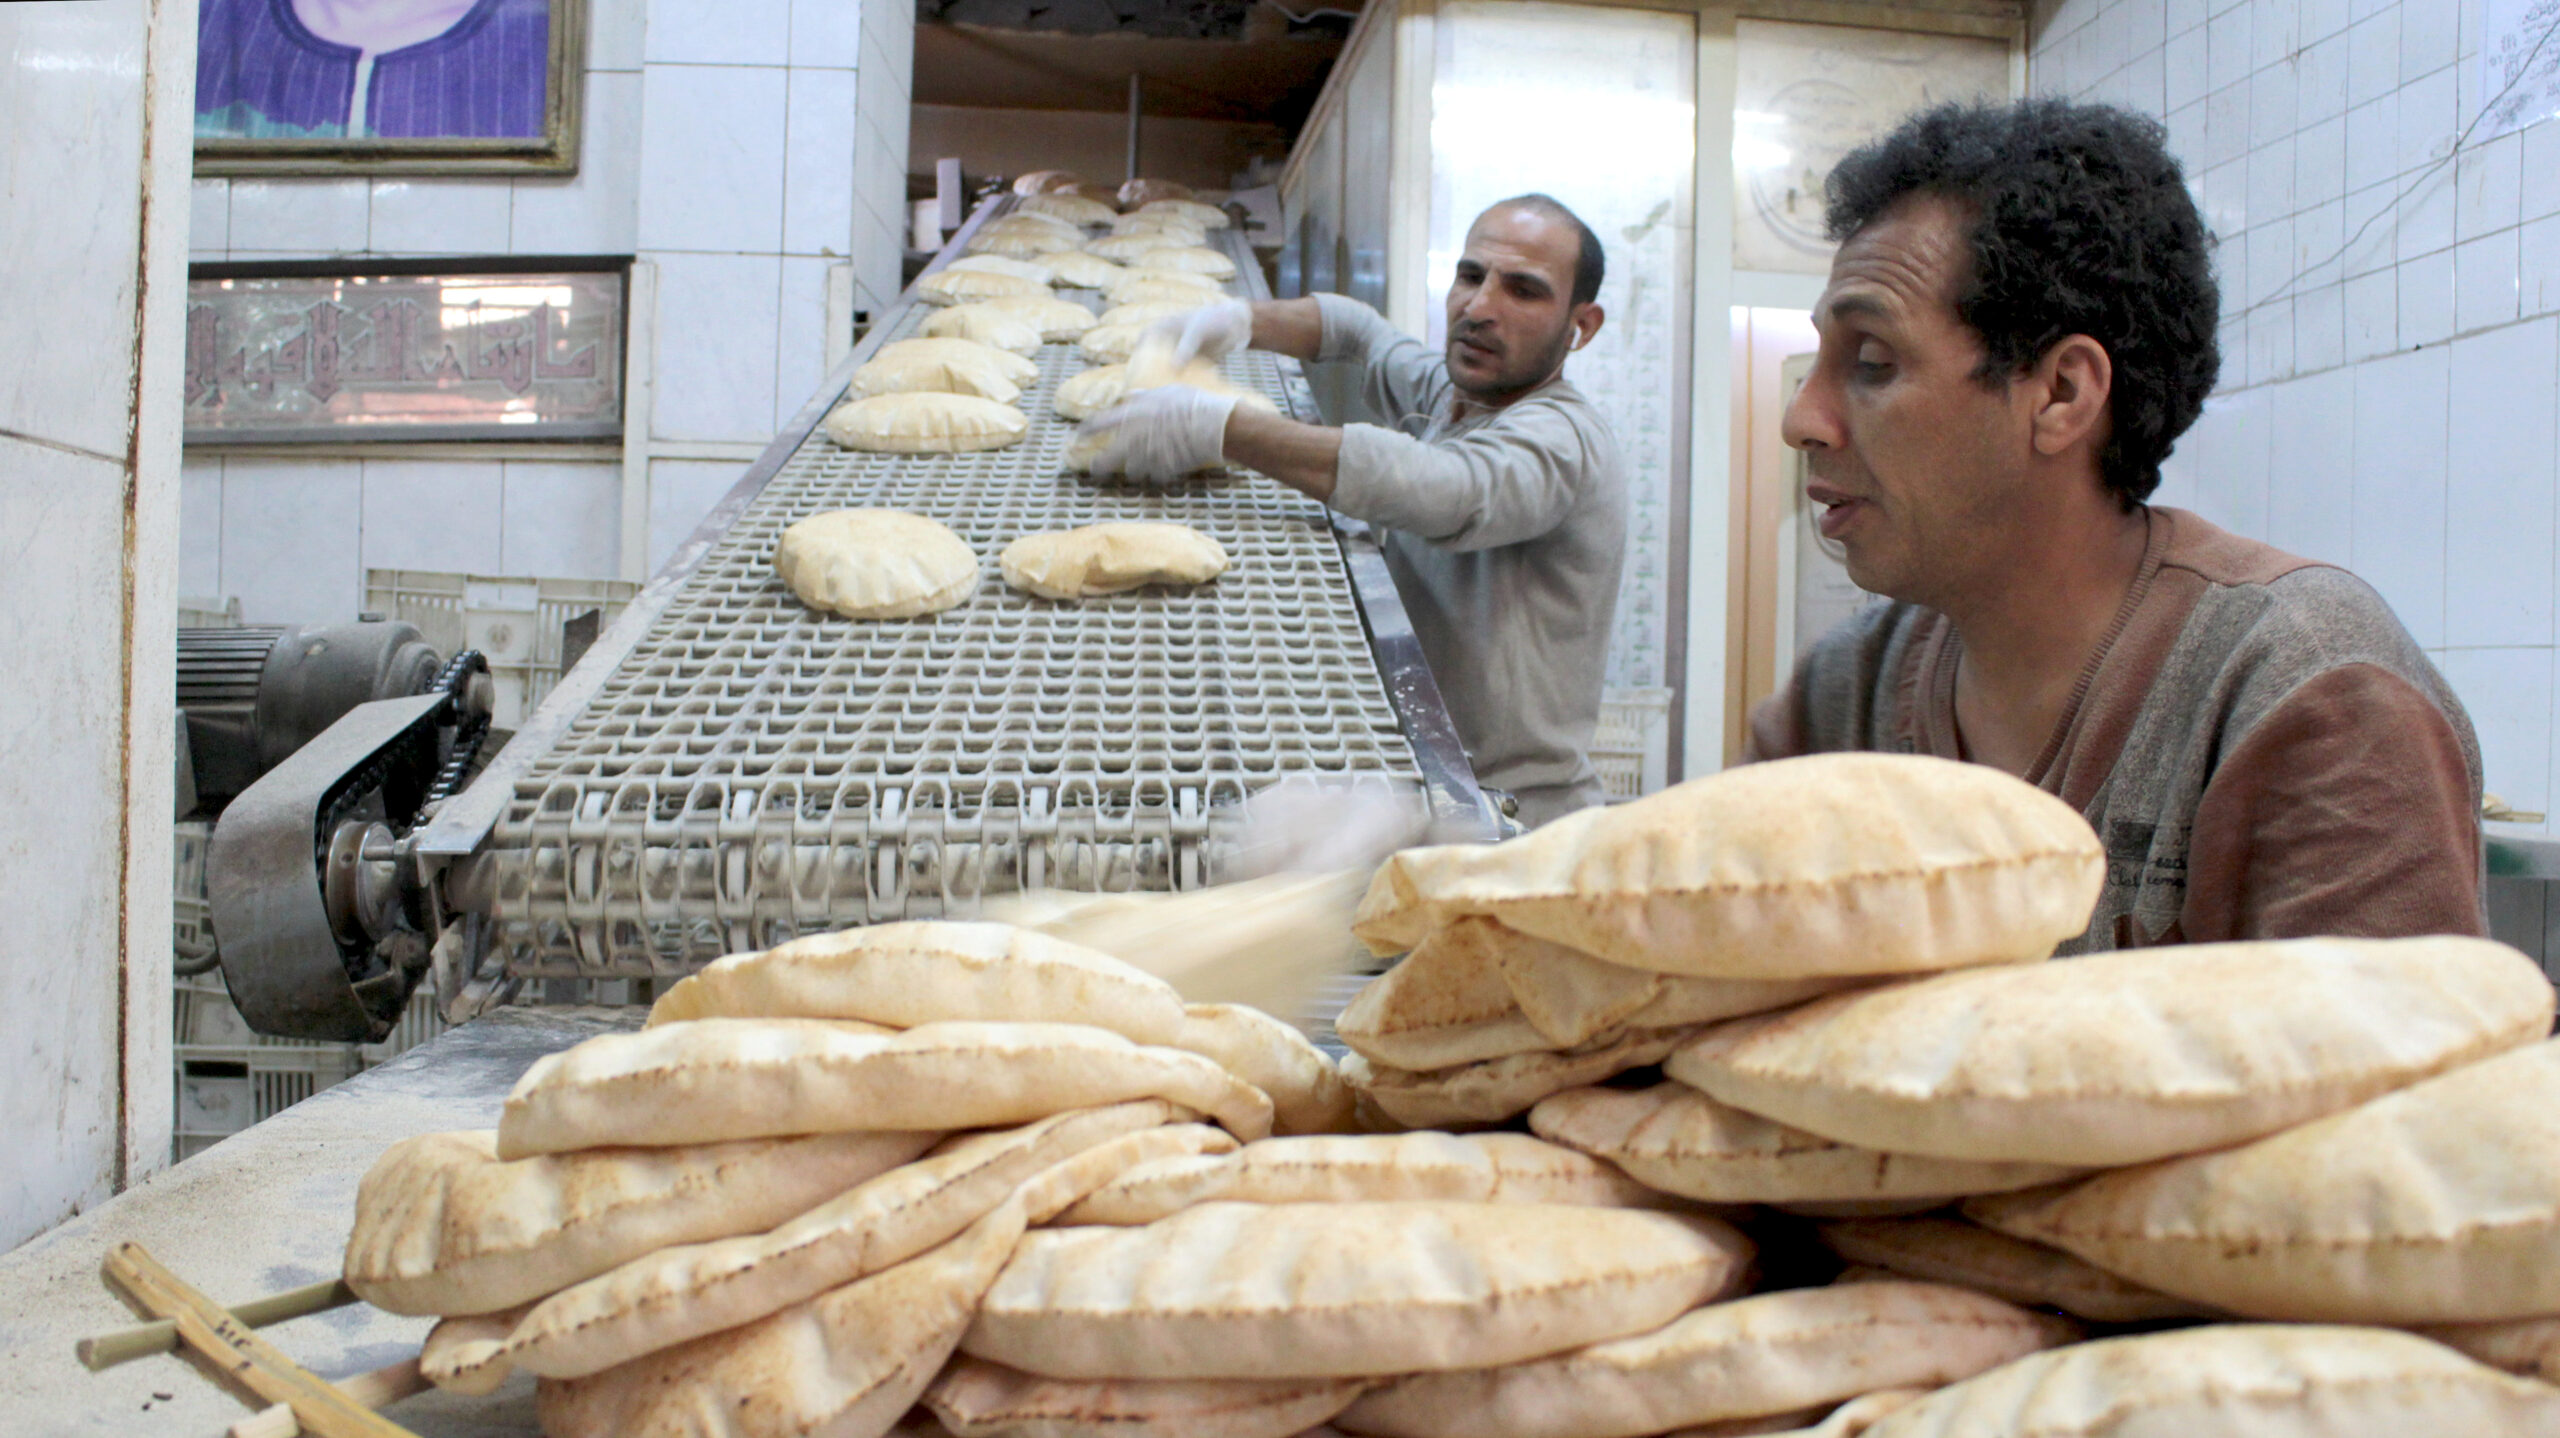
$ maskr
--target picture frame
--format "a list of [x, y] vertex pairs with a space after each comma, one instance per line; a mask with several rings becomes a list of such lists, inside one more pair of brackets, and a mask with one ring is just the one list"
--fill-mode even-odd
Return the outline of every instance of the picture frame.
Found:
[[[577, 171], [589, 0], [442, 0], [359, 0], [201, 0], [194, 170], [199, 177], [569, 175]], [[305, 11], [331, 14], [341, 28], [364, 25], [368, 8], [384, 13], [386, 46], [376, 54], [324, 37], [302, 18]], [[429, 26], [459, 8], [459, 19], [419, 40], [419, 14]]]
[[616, 256], [513, 256], [488, 259], [379, 259], [202, 263], [190, 266], [186, 345], [184, 442], [191, 451], [232, 446], [391, 443], [613, 441], [622, 435], [628, 339], [629, 260]]

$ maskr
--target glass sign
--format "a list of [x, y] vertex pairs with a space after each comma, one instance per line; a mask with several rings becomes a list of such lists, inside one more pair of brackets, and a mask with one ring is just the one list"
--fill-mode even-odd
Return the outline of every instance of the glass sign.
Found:
[[621, 437], [625, 278], [619, 270], [463, 274], [201, 275], [190, 280], [186, 333], [185, 438], [190, 445], [293, 442], [612, 439]]

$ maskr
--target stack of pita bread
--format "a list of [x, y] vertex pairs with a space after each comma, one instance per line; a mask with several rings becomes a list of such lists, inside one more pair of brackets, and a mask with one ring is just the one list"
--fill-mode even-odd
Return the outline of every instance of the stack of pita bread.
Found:
[[[2085, 927], [2102, 860], [2087, 827], [2051, 798], [1988, 770], [1893, 756], [1839, 755], [1756, 766], [1559, 822], [1511, 844], [1411, 850], [1388, 861], [1363, 904], [1356, 931], [1380, 952], [1406, 952], [1339, 1020], [1367, 1117], [1421, 1129], [1512, 1120], [1670, 1196], [1804, 1213], [1851, 1283], [1934, 1283], [2103, 1325], [2218, 1320], [2203, 1328], [2077, 1345], [2014, 1363], [1872, 1419], [1871, 1434], [2560, 1432], [2560, 1390], [2506, 1375], [2560, 1376], [2560, 1045], [2552, 1044], [2553, 989], [2530, 959], [2473, 938], [2321, 939], [2191, 946], [2036, 962]], [[2358, 1325], [2408, 1327], [2479, 1360]]]

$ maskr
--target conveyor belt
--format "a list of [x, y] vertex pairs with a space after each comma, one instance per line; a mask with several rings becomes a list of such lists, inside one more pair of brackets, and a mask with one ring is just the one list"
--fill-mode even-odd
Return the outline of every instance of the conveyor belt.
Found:
[[[1066, 475], [1058, 462], [1074, 426], [1049, 413], [1054, 386], [1085, 366], [1071, 344], [1043, 346], [1038, 381], [1022, 397], [1029, 437], [1009, 449], [961, 456], [881, 456], [842, 451], [813, 429], [857, 362], [931, 313], [911, 297], [879, 325], [752, 473], [484, 777], [429, 828], [426, 852], [483, 854], [471, 891], [485, 896], [493, 946], [517, 976], [664, 976], [731, 952], [851, 923], [971, 912], [980, 896], [1040, 886], [1103, 890], [1191, 887], [1216, 875], [1211, 811], [1286, 773], [1314, 772], [1427, 782], [1443, 810], [1480, 802], [1372, 549], [1337, 534], [1322, 506], [1255, 476], [1157, 490]], [[897, 508], [944, 521], [981, 555], [981, 588], [959, 608], [919, 621], [856, 622], [807, 610], [776, 579], [769, 559], [782, 528], [811, 513], [859, 504]], [[1225, 545], [1233, 568], [1212, 585], [1058, 604], [1011, 591], [995, 569], [1003, 545], [1024, 534], [1105, 519], [1184, 521]], [[1228, 378], [1313, 417], [1295, 362], [1251, 352], [1226, 361]], [[1258, 295], [1261, 279], [1239, 236], [1220, 235], [1241, 269], [1231, 291]], [[1063, 291], [1099, 310], [1099, 294]]]

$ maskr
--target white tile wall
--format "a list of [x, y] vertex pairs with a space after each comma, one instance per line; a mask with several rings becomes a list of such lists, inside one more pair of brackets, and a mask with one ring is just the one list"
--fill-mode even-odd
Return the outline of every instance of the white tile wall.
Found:
[[2522, 810], [2551, 810], [2560, 733], [2554, 593], [2560, 586], [2560, 120], [2455, 147], [2482, 104], [2478, 54], [2483, 0], [2061, 0], [2032, 42], [2031, 86], [2160, 113], [2218, 238], [2225, 307], [2223, 388], [2165, 469], [2163, 497], [2293, 552], [2346, 564], [2380, 589], [2462, 696], [2483, 744], [2488, 786]]
[[[826, 267], [851, 260], [868, 308], [897, 293], [914, 17], [900, 0], [591, 0], [579, 171], [569, 178], [200, 180], [193, 190], [191, 255], [200, 261], [376, 255], [632, 254], [658, 264], [655, 441], [762, 442], [808, 399], [824, 370]], [[238, 593], [255, 618], [322, 620], [353, 613], [362, 564], [606, 578], [615, 573], [620, 519], [619, 467], [591, 462], [256, 462], [204, 455], [189, 465], [181, 546], [187, 592]], [[23, 382], [0, 360], [0, 412]], [[11, 144], [21, 162], [74, 151]], [[110, 453], [122, 446], [119, 431], [102, 420], [95, 438]], [[656, 510], [684, 511], [695, 497], [686, 489]], [[696, 470], [658, 465], [682, 486]], [[41, 370], [89, 372], [54, 360]], [[73, 397], [43, 397], [58, 411]]]
[[652, 465], [649, 561], [652, 568], [661, 565], [744, 473], [745, 466], [739, 463], [684, 460], [657, 460]]

